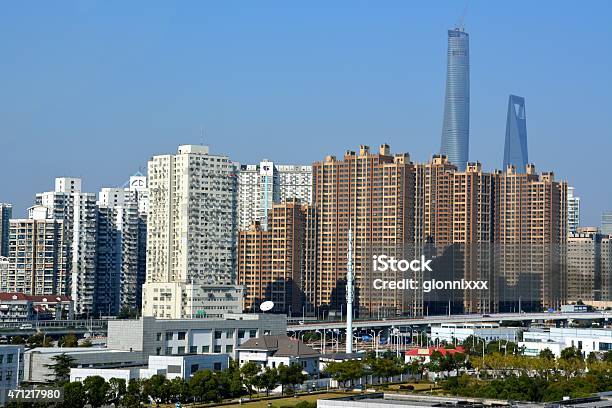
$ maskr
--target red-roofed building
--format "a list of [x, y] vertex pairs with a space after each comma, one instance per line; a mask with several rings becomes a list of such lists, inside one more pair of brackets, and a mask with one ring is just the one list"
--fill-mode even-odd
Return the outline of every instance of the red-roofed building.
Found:
[[0, 321], [5, 322], [13, 322], [33, 320], [52, 320], [73, 319], [73, 303], [70, 297], [62, 295], [29, 295], [17, 292], [12, 293], [0, 292]]
[[405, 352], [405, 362], [411, 362], [415, 360], [419, 360], [425, 363], [429, 362], [432, 354], [434, 351], [438, 351], [444, 356], [448, 355], [446, 354], [452, 355], [456, 353], [465, 353], [464, 347], [458, 346], [453, 349], [448, 349], [441, 347], [417, 348], [412, 349]]

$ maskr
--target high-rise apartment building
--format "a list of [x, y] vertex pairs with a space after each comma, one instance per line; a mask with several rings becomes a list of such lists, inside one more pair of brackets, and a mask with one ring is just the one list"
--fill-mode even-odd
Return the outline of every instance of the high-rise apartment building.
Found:
[[577, 232], [569, 234], [567, 240], [567, 301], [569, 302], [602, 300], [602, 237], [597, 228], [579, 228]]
[[496, 268], [495, 272], [498, 284], [496, 295], [499, 299], [500, 311], [518, 310], [519, 302], [522, 310], [539, 310], [543, 307], [558, 307], [563, 302], [567, 287], [566, 276], [567, 204], [567, 183], [555, 181], [553, 173], [536, 174], [535, 167], [531, 164], [526, 167], [526, 173], [519, 173], [511, 166], [503, 172], [499, 172], [495, 192], [495, 256]]
[[134, 310], [140, 309], [141, 303], [141, 287], [144, 282], [145, 274], [139, 274], [139, 260], [140, 247], [147, 244], [140, 242], [141, 235], [139, 231], [140, 221], [137, 198], [133, 192], [128, 189], [120, 188], [103, 188], [99, 194], [98, 207], [97, 230], [96, 288], [95, 299], [96, 311], [102, 314], [111, 316], [115, 315], [123, 308]]
[[240, 230], [248, 230], [253, 222], [257, 221], [265, 231], [268, 226], [267, 219], [268, 213], [274, 204], [280, 203], [297, 198], [303, 203], [310, 204], [312, 200], [312, 166], [290, 165], [277, 165], [270, 161], [265, 160], [255, 165], [241, 165], [238, 177], [238, 226]]
[[457, 166], [459, 170], [464, 170], [468, 161], [469, 151], [469, 130], [470, 94], [469, 34], [461, 28], [457, 28], [448, 31], [447, 72], [444, 111], [444, 116], [440, 154], [447, 156], [450, 162]]
[[[468, 163], [464, 171], [459, 171], [444, 155], [435, 155], [430, 162], [416, 165], [415, 206], [415, 257], [423, 254], [432, 259], [435, 271], [432, 276], [424, 275], [417, 276], [420, 281], [432, 278], [447, 280], [467, 279], [492, 281], [493, 204], [494, 176], [483, 171], [480, 163]], [[453, 291], [435, 291], [424, 296], [419, 289], [411, 295], [415, 314], [432, 313], [448, 313], [448, 307], [454, 312], [488, 313], [495, 308], [490, 291], [467, 290], [463, 292]]]
[[[399, 259], [413, 256], [414, 220], [414, 168], [407, 153], [392, 155], [388, 145], [382, 145], [377, 153], [371, 153], [369, 147], [361, 145], [359, 152], [347, 151], [342, 161], [331, 155], [313, 165], [313, 210], [307, 220], [306, 265], [303, 284], [307, 311], [313, 313], [317, 307], [333, 311], [341, 311], [345, 301], [345, 294], [348, 242], [348, 231], [352, 228], [354, 245], [355, 303], [361, 315], [381, 316], [408, 313], [408, 291], [391, 289], [375, 290], [372, 285], [374, 279], [382, 277], [382, 272], [372, 271], [372, 255], [384, 254]], [[405, 278], [404, 273], [384, 272], [387, 280]]]
[[270, 300], [274, 302], [275, 306], [274, 311], [297, 314], [302, 312], [303, 295], [302, 290], [302, 279], [305, 263], [306, 218], [308, 211], [308, 206], [296, 199], [280, 204], [275, 204], [269, 211], [267, 231], [263, 230], [258, 222], [254, 222], [249, 230], [239, 232], [238, 249], [238, 284], [246, 287], [245, 309], [251, 311], [258, 311], [259, 306], [262, 302]]
[[528, 163], [527, 133], [526, 124], [525, 98], [514, 95], [509, 95], [505, 139], [503, 169], [505, 169], [510, 165], [515, 167], [515, 171], [520, 172], [524, 172]]
[[601, 299], [605, 301], [612, 301], [612, 237], [608, 235], [602, 235], [601, 238], [600, 252], [601, 256]]
[[66, 266], [66, 255], [64, 241], [64, 220], [49, 218], [50, 212], [46, 207], [37, 206], [30, 208], [30, 219], [11, 219], [9, 229], [9, 261], [8, 268], [0, 276], [0, 292], [19, 292], [31, 295], [63, 295], [69, 293], [68, 280]]
[[612, 211], [605, 211], [602, 213], [601, 220], [601, 226], [600, 230], [603, 235], [612, 235]]
[[8, 257], [8, 249], [9, 221], [12, 217], [12, 205], [7, 203], [0, 203], [0, 256]]
[[575, 188], [568, 186], [567, 191], [568, 218], [567, 222], [568, 228], [568, 233], [575, 233], [580, 226], [580, 197], [575, 195]]
[[66, 258], [66, 265], [70, 290], [68, 294], [72, 297], [76, 314], [86, 316], [95, 313], [96, 257], [96, 234], [97, 216], [96, 193], [85, 193], [81, 191], [82, 184], [81, 179], [62, 177], [55, 179], [55, 190], [36, 194], [36, 205], [46, 207], [49, 211], [49, 217], [63, 221]]
[[494, 260], [493, 256], [494, 228], [494, 191], [497, 177], [493, 174], [484, 172], [480, 163], [468, 163], [465, 171], [453, 173], [453, 209], [452, 213], [453, 225], [452, 231], [453, 253], [453, 269], [460, 273], [453, 273], [452, 279], [461, 278], [472, 281], [485, 281], [489, 282], [488, 290], [468, 289], [461, 293], [462, 299], [451, 296], [452, 302], [463, 301], [463, 312], [472, 313], [489, 313], [497, 311], [497, 306], [495, 295]]
[[[191, 145], [181, 145], [176, 155], [165, 155], [155, 156], [149, 161], [148, 174], [147, 259], [146, 283], [143, 287], [143, 313], [166, 318], [177, 318], [198, 313], [198, 306], [191, 301], [203, 298], [198, 294], [202, 285], [230, 285], [235, 283], [236, 199], [236, 167], [227, 156], [211, 155], [207, 146]], [[197, 288], [187, 289], [188, 284], [201, 285]]]

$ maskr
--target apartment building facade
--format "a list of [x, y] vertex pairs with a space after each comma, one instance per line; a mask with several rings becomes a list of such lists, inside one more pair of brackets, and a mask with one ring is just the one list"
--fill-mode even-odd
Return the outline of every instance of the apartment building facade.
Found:
[[268, 213], [274, 204], [285, 202], [289, 200], [296, 199], [303, 203], [308, 204], [312, 203], [312, 166], [292, 165], [279, 165], [267, 160], [263, 160], [258, 164], [240, 166], [238, 177], [238, 230], [248, 230], [253, 222], [258, 222], [265, 231], [268, 227]]
[[[377, 153], [372, 153], [368, 146], [362, 145], [358, 152], [348, 151], [340, 161], [333, 156], [327, 156], [324, 161], [313, 163], [313, 218], [307, 222], [306, 264], [303, 283], [306, 307], [312, 314], [318, 307], [334, 312], [341, 311], [347, 297], [345, 293], [349, 228], [353, 231], [355, 286], [355, 301], [359, 315], [388, 316], [407, 313], [408, 307], [408, 294], [401, 290], [375, 290], [372, 285], [374, 279], [383, 276], [372, 269], [372, 257], [376, 254], [385, 254], [400, 259], [413, 254], [414, 222], [414, 168], [407, 153], [392, 155], [388, 145], [382, 145]], [[395, 274], [386, 272], [385, 279], [402, 279], [408, 277], [399, 271]]]
[[303, 303], [302, 280], [305, 264], [306, 217], [308, 212], [308, 205], [301, 203], [297, 198], [284, 203], [273, 205], [268, 216], [268, 231], [263, 230], [259, 222], [254, 222], [248, 231], [240, 231], [238, 243], [238, 284], [246, 287], [246, 294], [245, 304], [246, 310], [257, 311], [262, 302], [270, 300], [274, 302], [274, 311], [291, 314], [300, 312]]
[[[176, 155], [165, 155], [155, 156], [149, 161], [148, 170], [147, 261], [146, 283], [143, 287], [143, 311], [153, 313], [153, 297], [159, 297], [160, 285], [171, 292], [164, 292], [177, 301], [186, 293], [185, 286], [189, 284], [214, 284], [231, 285], [235, 283], [236, 199], [237, 170], [235, 165], [227, 156], [211, 155], [207, 146], [191, 145], [181, 145]], [[152, 314], [159, 317], [180, 318], [184, 307], [176, 307]]]

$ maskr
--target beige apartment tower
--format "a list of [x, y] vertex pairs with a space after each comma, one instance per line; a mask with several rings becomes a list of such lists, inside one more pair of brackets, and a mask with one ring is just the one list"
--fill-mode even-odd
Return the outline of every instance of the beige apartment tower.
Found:
[[[319, 309], [337, 313], [342, 311], [345, 299], [348, 234], [349, 228], [353, 230], [356, 305], [361, 316], [391, 316], [409, 313], [409, 291], [387, 289], [373, 290], [373, 280], [383, 275], [373, 272], [372, 261], [374, 255], [384, 254], [400, 259], [413, 256], [414, 220], [414, 168], [408, 154], [391, 154], [389, 145], [381, 145], [377, 153], [371, 152], [368, 146], [362, 145], [358, 152], [348, 150], [341, 161], [334, 156], [327, 156], [324, 161], [313, 163], [313, 208], [307, 220], [306, 268], [304, 278], [305, 305], [308, 313], [319, 315]], [[385, 279], [401, 279], [408, 276], [401, 273], [386, 272]]]
[[301, 204], [299, 200], [294, 199], [281, 204], [276, 204], [269, 210], [268, 221], [268, 230], [264, 231], [259, 222], [254, 222], [249, 230], [239, 232], [238, 249], [238, 284], [246, 287], [245, 309], [249, 311], [258, 311], [260, 303], [270, 300], [274, 302], [274, 311], [295, 315], [302, 313], [302, 278], [304, 267], [307, 205]]
[[567, 186], [565, 182], [555, 181], [552, 172], [537, 174], [534, 165], [528, 164], [525, 173], [518, 173], [514, 167], [510, 166], [503, 172], [499, 172], [495, 192], [495, 248], [496, 268], [495, 272], [498, 282], [497, 295], [501, 311], [518, 311], [519, 303], [521, 309], [538, 310], [557, 307], [564, 303], [567, 291], [566, 271], [567, 211]]

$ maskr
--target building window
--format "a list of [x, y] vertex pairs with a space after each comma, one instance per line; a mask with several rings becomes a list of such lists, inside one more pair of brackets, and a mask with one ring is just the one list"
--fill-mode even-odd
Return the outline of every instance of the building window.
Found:
[[185, 354], [185, 347], [183, 346], [179, 346], [177, 350], [177, 354], [181, 355]]
[[172, 352], [172, 347], [167, 347], [166, 350], [166, 355], [170, 355], [174, 354]]
[[191, 374], [192, 374], [198, 371], [199, 369], [199, 365], [197, 364], [192, 364], [191, 367]]
[[215, 362], [213, 365], [213, 371], [217, 372], [220, 371], [221, 371], [222, 367], [220, 362]]
[[161, 347], [157, 347], [156, 350], [156, 355], [160, 355], [161, 353]]
[[210, 349], [209, 350], [209, 346], [203, 346], [201, 347], [202, 353], [209, 353]]
[[186, 332], [182, 331], [178, 332], [178, 340], [185, 340]]
[[173, 332], [166, 332], [166, 340], [168, 341], [173, 339]]
[[250, 330], [250, 332], [249, 336], [252, 338], [258, 337], [257, 336], [257, 330]]
[[215, 331], [215, 339], [221, 339], [221, 331]]
[[225, 349], [227, 350], [224, 352], [228, 353], [232, 353], [233, 351], [233, 345], [226, 345]]
[[156, 335], [156, 339], [157, 341], [161, 341], [162, 339], [162, 333], [157, 333]]
[[245, 330], [239, 330], [238, 333], [238, 337], [240, 338], [244, 338], [245, 336]]
[[215, 345], [214, 348], [214, 353], [221, 353], [221, 345]]
[[9, 364], [13, 362], [13, 354], [8, 354], [7, 357], [7, 364]]

